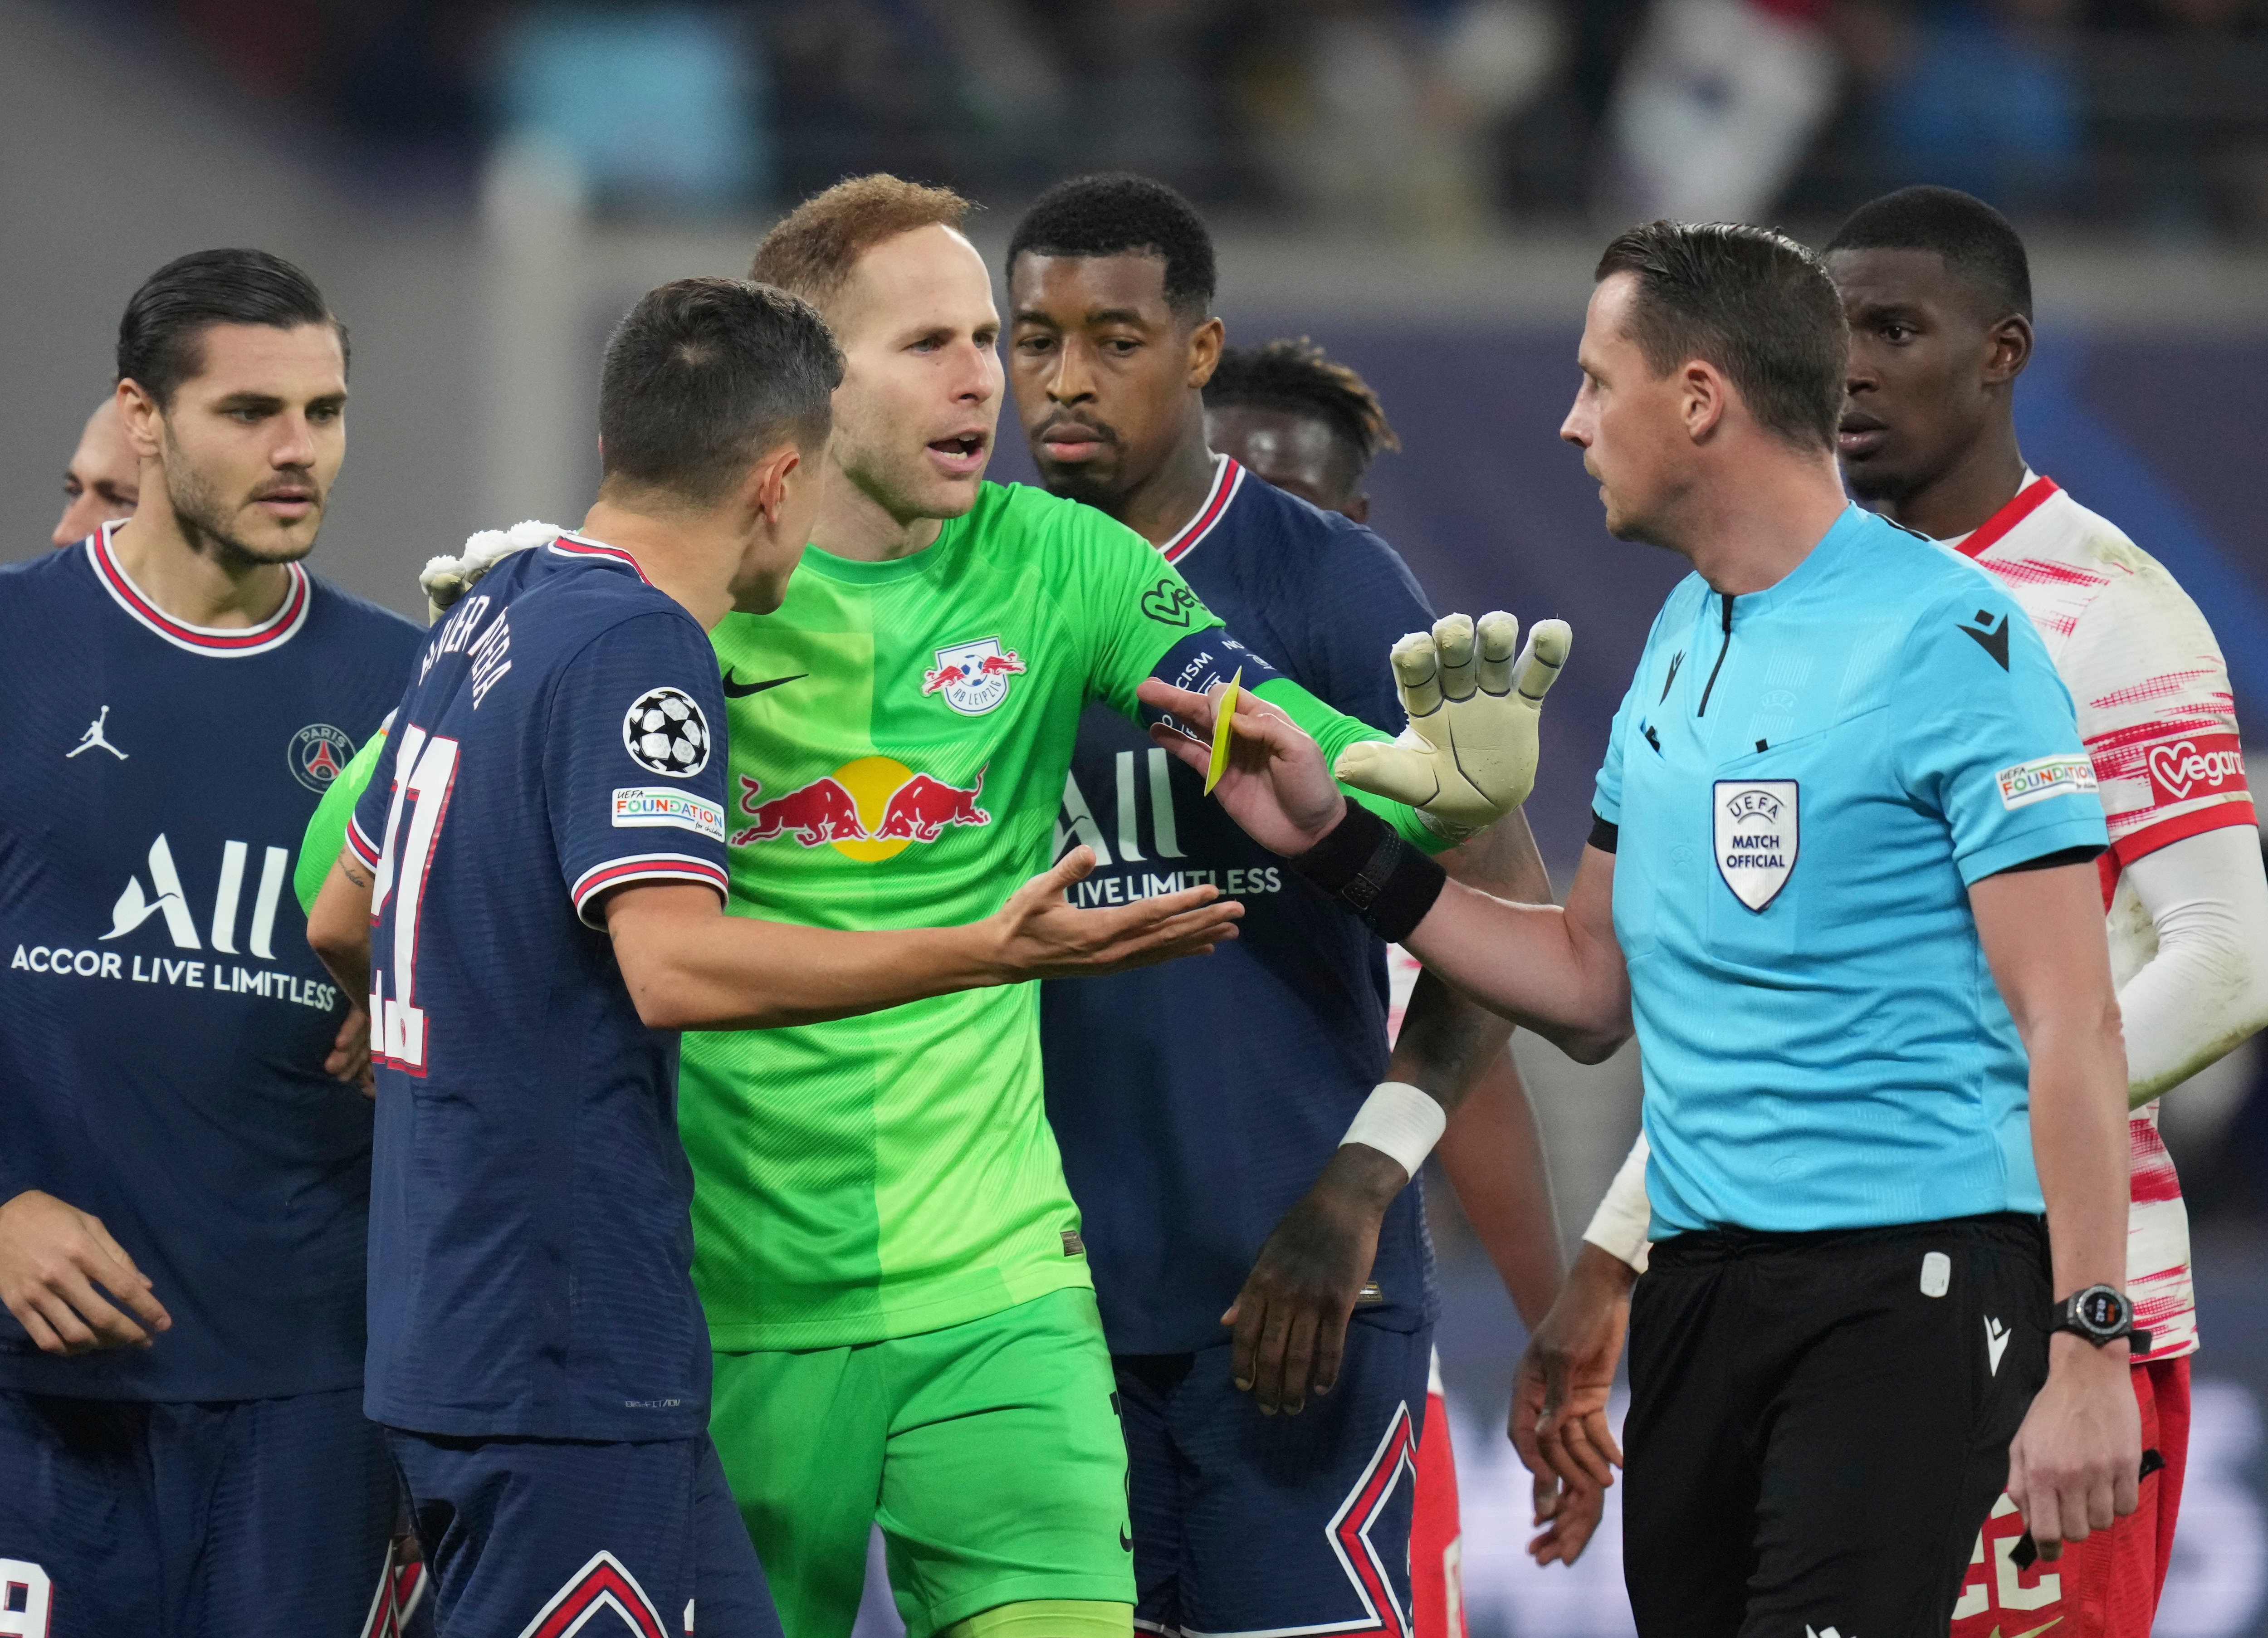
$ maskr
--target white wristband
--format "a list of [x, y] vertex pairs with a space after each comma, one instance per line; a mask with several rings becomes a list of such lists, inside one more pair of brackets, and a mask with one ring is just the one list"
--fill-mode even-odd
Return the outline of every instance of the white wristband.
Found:
[[1379, 1150], [1395, 1160], [1413, 1179], [1445, 1130], [1447, 1115], [1439, 1102], [1416, 1087], [1403, 1082], [1381, 1082], [1368, 1096], [1342, 1140], [1341, 1147], [1359, 1142]]
[[1610, 1185], [1581, 1238], [1642, 1273], [1646, 1270], [1649, 1249], [1650, 1206], [1646, 1190], [1646, 1173], [1651, 1149], [1642, 1132]]

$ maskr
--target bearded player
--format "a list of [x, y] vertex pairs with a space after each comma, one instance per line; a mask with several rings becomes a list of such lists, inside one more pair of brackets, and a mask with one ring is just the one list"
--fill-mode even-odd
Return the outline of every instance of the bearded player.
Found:
[[[880, 1524], [897, 1602], [912, 1634], [1127, 1634], [1134, 1602], [1123, 1441], [1081, 1228], [1044, 1115], [1036, 991], [1010, 987], [800, 1029], [687, 1037], [682, 1128], [697, 1177], [696, 1270], [717, 1355], [713, 1434], [792, 1638], [840, 1638], [855, 1620], [871, 1530]], [[728, 616], [713, 634], [732, 714], [731, 854], [735, 909], [770, 919], [844, 927], [917, 926], [995, 899], [1004, 871], [1028, 874], [1051, 857], [1080, 710], [1100, 697], [1130, 715], [1145, 678], [1242, 675], [1335, 749], [1381, 736], [1325, 707], [1234, 639], [1145, 541], [1088, 507], [983, 482], [1000, 403], [999, 324], [984, 263], [957, 229], [967, 205], [951, 194], [875, 175], [843, 183], [803, 203], [759, 247], [753, 274], [814, 302], [845, 353], [819, 521], [783, 605], [768, 616]], [[1437, 822], [1479, 825], [1512, 804], [1451, 800]], [[1410, 808], [1386, 805], [1390, 822], [1423, 846], [1443, 842]], [[1086, 882], [1078, 903], [1123, 903], [1126, 888]], [[1138, 896], [1172, 891], [1171, 871], [1136, 884]]]
[[[1238, 956], [1192, 983], [1050, 985], [1042, 1000], [1050, 1118], [1083, 1213], [1128, 1437], [1140, 1627], [1226, 1634], [1322, 1626], [1403, 1634], [1410, 1630], [1412, 1502], [1437, 1306], [1415, 1175], [1422, 1149], [1392, 1155], [1358, 1135], [1368, 1096], [1392, 1100], [1414, 1086], [1454, 1104], [1509, 1031], [1431, 979], [1422, 979], [1389, 1066], [1384, 946], [1252, 841], [1133, 723], [1091, 708], [1066, 789], [1067, 833], [1118, 844], [1110, 874], [1134, 883], [1153, 870], [1197, 870], [1243, 889], [1248, 912]], [[1060, 183], [1036, 200], [1010, 239], [1008, 366], [1022, 426], [1046, 486], [1129, 523], [1287, 675], [1383, 730], [1403, 719], [1381, 652], [1433, 615], [1399, 557], [1367, 530], [1266, 484], [1207, 446], [1203, 387], [1220, 354], [1213, 247], [1202, 218], [1178, 193], [1140, 176], [1100, 175]], [[1522, 821], [1451, 852], [1462, 874], [1513, 897], [1550, 896]], [[1516, 1255], [1556, 1285], [1557, 1249], [1539, 1147], [1497, 1158], [1533, 1211]]]
[[[1955, 1617], [1958, 1638], [2022, 1629], [2118, 1635], [2147, 1634], [2169, 1562], [2188, 1442], [2189, 1356], [2198, 1346], [2179, 1183], [2157, 1132], [2157, 1098], [2268, 1022], [2268, 900], [2224, 660], [2205, 618], [2161, 564], [2026, 462], [2014, 427], [2013, 393], [2034, 344], [2028, 261], [2020, 238], [1992, 207], [1951, 189], [1916, 187], [1862, 206], [1830, 242], [1824, 257], [1848, 312], [1853, 342], [1839, 454], [1852, 492], [1907, 528], [1947, 542], [2002, 581], [2035, 623], [2074, 700], [2109, 822], [2112, 846], [2100, 862], [2127, 1055], [2132, 1164], [2126, 1287], [2151, 1346], [2132, 1351], [2132, 1376], [2152, 1461], [2136, 1513], [2062, 1551], [2059, 1563], [2027, 1568], [2021, 1521], [2005, 1495], [1985, 1526]], [[1643, 1266], [1646, 1220], [1641, 1141], [1587, 1235], [1569, 1288], [1522, 1367], [1533, 1408], [1544, 1408], [1546, 1379], [1567, 1383], [1537, 1458], [1602, 1473], [1613, 1453], [1601, 1418], [1632, 1265]]]
[[[1378, 454], [1402, 447], [1375, 393], [1354, 370], [1303, 337], [1274, 339], [1250, 349], [1225, 347], [1204, 388], [1206, 444], [1260, 478], [1324, 510], [1367, 524], [1371, 502], [1364, 481]], [[1441, 1167], [1526, 1325], [1535, 1328], [1556, 1296], [1564, 1275], [1554, 1209], [1540, 1170], [1541, 1138], [1524, 1087], [1508, 1051], [1490, 1060], [1449, 1121], [1437, 1150]], [[1417, 1638], [1460, 1638], [1462, 1629], [1461, 1524], [1455, 1466], [1435, 1348], [1420, 1448], [1411, 1526], [1412, 1620]], [[1536, 1503], [1543, 1529], [1528, 1548], [1539, 1562], [1572, 1560], [1602, 1514], [1604, 1493], [1594, 1482], [1575, 1487], [1549, 1472], [1536, 1479]], [[1388, 963], [1414, 979], [1418, 963], [1395, 949]]]
[[351, 1634], [373, 1618], [398, 1502], [394, 1472], [360, 1406], [372, 1107], [357, 1086], [368, 1061], [360, 999], [327, 982], [284, 889], [291, 850], [319, 796], [398, 698], [419, 637], [409, 623], [333, 589], [305, 571], [345, 453], [346, 333], [306, 273], [264, 252], [220, 249], [185, 256], [156, 271], [131, 298], [119, 331], [117, 414], [134, 452], [140, 507], [67, 549], [0, 571], [0, 759], [9, 770], [0, 810], [0, 1581], [18, 1590], [0, 1626], [38, 1634]]

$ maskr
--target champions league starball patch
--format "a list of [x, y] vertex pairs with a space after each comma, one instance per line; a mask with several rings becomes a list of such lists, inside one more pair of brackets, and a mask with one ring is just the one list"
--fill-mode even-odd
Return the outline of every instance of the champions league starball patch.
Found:
[[711, 751], [711, 734], [704, 716], [696, 703], [681, 690], [666, 686], [650, 690], [637, 698], [627, 712], [622, 728], [623, 743], [633, 761], [652, 772], [675, 777], [689, 777], [704, 768]]
[[1796, 863], [1799, 848], [1798, 781], [1793, 780], [1721, 780], [1715, 782], [1712, 804], [1714, 858], [1720, 874], [1738, 899], [1751, 911], [1763, 911], [1784, 888]]
[[288, 763], [296, 779], [306, 787], [320, 794], [326, 792], [357, 752], [354, 743], [342, 731], [330, 725], [319, 723], [304, 727], [294, 734], [288, 747]]

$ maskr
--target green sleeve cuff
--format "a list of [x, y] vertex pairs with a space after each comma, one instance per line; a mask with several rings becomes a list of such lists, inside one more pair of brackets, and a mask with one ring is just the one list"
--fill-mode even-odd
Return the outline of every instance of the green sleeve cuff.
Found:
[[[1341, 750], [1361, 741], [1388, 742], [1392, 738], [1359, 719], [1339, 712], [1293, 681], [1279, 676], [1263, 682], [1251, 691], [1281, 710], [1320, 744], [1327, 765], [1334, 765]], [[1341, 784], [1346, 796], [1380, 816], [1407, 841], [1431, 855], [1444, 851], [1454, 844], [1433, 830], [1412, 807]]]

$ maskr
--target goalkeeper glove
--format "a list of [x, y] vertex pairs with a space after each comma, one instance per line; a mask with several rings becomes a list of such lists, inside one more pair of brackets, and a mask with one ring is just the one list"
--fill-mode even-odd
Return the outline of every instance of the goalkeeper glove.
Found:
[[1409, 726], [1395, 742], [1359, 742], [1339, 753], [1333, 772], [1348, 786], [1410, 805], [1437, 833], [1458, 843], [1522, 804], [1535, 783], [1541, 701], [1567, 660], [1572, 631], [1564, 620], [1540, 621], [1515, 661], [1520, 622], [1501, 610], [1475, 621], [1461, 613], [1442, 617], [1429, 632], [1408, 634], [1393, 647], [1391, 659]]

